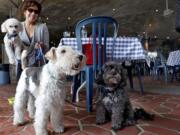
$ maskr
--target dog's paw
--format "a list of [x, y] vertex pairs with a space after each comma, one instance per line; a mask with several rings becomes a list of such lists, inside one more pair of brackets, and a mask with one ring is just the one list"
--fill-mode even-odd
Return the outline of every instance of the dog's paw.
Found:
[[121, 123], [117, 123], [113, 125], [112, 126], [112, 130], [114, 131], [121, 130], [123, 127]]
[[64, 131], [64, 126], [60, 126], [59, 128], [54, 129], [54, 132], [57, 133], [63, 133]]
[[123, 126], [131, 126], [136, 124], [136, 121], [133, 119], [128, 119], [124, 122]]
[[97, 119], [96, 117], [96, 124], [99, 125], [106, 123], [106, 120], [104, 119]]
[[29, 122], [26, 121], [20, 122], [14, 121], [13, 120], [13, 125], [18, 126], [23, 126]]
[[96, 122], [97, 125], [101, 125], [105, 123], [106, 122]]

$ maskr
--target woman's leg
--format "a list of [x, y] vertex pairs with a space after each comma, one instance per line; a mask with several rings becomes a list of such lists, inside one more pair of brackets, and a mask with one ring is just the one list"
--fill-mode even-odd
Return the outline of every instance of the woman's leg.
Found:
[[16, 80], [18, 81], [21, 75], [22, 71], [21, 64], [21, 60], [17, 60], [16, 71]]

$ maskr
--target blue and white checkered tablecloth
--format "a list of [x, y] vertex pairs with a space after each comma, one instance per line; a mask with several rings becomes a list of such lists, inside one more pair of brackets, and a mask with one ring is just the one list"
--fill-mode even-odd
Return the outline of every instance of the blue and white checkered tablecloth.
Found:
[[178, 51], [173, 51], [169, 53], [168, 60], [167, 61], [167, 65], [171, 66], [175, 66], [180, 65], [180, 50], [176, 50]]
[[[115, 43], [113, 57], [113, 59], [118, 60], [137, 60], [144, 60], [146, 59], [146, 55], [141, 43], [138, 39], [139, 38], [131, 37], [117, 37]], [[67, 45], [73, 47], [75, 49], [77, 49], [77, 43], [76, 38], [62, 38], [60, 41], [59, 45]], [[107, 56], [108, 58], [112, 58], [112, 52], [113, 38], [107, 38]], [[89, 38], [82, 38], [82, 44], [86, 44], [91, 42]], [[102, 38], [102, 42], [103, 44], [103, 40]]]

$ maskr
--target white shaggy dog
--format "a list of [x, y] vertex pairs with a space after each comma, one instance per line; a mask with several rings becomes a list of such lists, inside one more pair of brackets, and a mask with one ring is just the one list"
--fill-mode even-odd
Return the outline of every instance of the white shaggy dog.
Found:
[[5, 50], [9, 59], [9, 63], [15, 65], [16, 65], [18, 60], [22, 60], [22, 65], [24, 68], [25, 66], [25, 64], [23, 62], [25, 62], [26, 54], [23, 56], [21, 56], [21, 54], [22, 50], [26, 48], [20, 39], [19, 35], [18, 35], [21, 30], [22, 32], [22, 26], [21, 22], [14, 18], [10, 18], [6, 20], [1, 24], [1, 31], [6, 34], [4, 38]]
[[36, 135], [46, 135], [48, 134], [46, 125], [47, 126], [49, 119], [55, 132], [59, 133], [64, 132], [63, 119], [63, 112], [65, 96], [64, 80], [67, 75], [73, 75], [77, 74], [81, 70], [85, 63], [85, 56], [71, 49], [71, 47], [65, 46], [60, 46], [57, 48], [52, 48], [47, 52], [45, 56], [49, 61], [47, 64], [42, 67], [35, 67], [27, 68], [23, 71], [17, 86], [16, 90], [14, 106], [14, 116], [13, 125], [19, 125], [25, 123], [24, 116], [24, 112], [26, 105], [30, 117], [35, 119], [34, 125], [35, 129]]

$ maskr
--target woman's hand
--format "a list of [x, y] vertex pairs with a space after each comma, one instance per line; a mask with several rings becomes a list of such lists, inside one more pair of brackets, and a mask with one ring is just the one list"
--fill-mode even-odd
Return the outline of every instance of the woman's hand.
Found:
[[41, 48], [42, 52], [45, 53], [46, 53], [47, 50], [45, 44], [44, 46], [43, 42], [37, 42], [35, 45], [35, 49], [37, 49]]
[[42, 48], [44, 48], [43, 42], [37, 42], [35, 45], [35, 49]]

